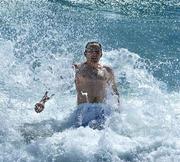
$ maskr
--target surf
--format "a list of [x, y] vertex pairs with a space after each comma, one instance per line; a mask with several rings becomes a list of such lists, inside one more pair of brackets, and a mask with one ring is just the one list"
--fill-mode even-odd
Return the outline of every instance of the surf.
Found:
[[[163, 9], [163, 14], [157, 14], [154, 9], [149, 15], [140, 13], [135, 16], [130, 12], [126, 14], [116, 13], [119, 9], [120, 4], [116, 8], [112, 6], [113, 0], [103, 6], [97, 4], [95, 10], [93, 1], [85, 1], [93, 9], [87, 10], [80, 1], [70, 2], [78, 4], [74, 6], [69, 6], [56, 1], [52, 2], [47, 0], [37, 1], [25, 0], [27, 1], [14, 1], [8, 2], [4, 1], [0, 5], [0, 72], [0, 141], [0, 161], [65, 161], [71, 162], [78, 161], [164, 161], [180, 161], [179, 151], [180, 147], [179, 139], [180, 123], [179, 103], [180, 99], [179, 88], [179, 55], [178, 40], [179, 36], [178, 25], [178, 6], [176, 1], [169, 2], [169, 10]], [[114, 70], [121, 96], [122, 112], [118, 112], [114, 109], [112, 114], [107, 121], [103, 130], [92, 129], [88, 126], [73, 129], [63, 124], [72, 112], [76, 110], [76, 92], [74, 82], [74, 72], [72, 68], [72, 64], [83, 61], [84, 43], [95, 39], [103, 44], [103, 51], [102, 64], [111, 66]], [[46, 104], [46, 108], [40, 115], [34, 111], [34, 105], [47, 90], [55, 96]], [[109, 95], [107, 102], [116, 109], [115, 99]], [[140, 3], [142, 11], [147, 11]], [[146, 6], [153, 6], [149, 1]]]

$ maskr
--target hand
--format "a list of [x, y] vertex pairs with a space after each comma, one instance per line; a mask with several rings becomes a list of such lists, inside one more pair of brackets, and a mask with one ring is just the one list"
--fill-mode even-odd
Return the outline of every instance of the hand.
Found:
[[35, 104], [35, 108], [34, 108], [37, 113], [39, 113], [43, 111], [45, 106], [45, 103], [55, 95], [56, 94], [52, 94], [49, 98], [48, 95], [47, 97], [48, 91], [46, 91], [43, 97], [40, 102], [39, 102]]
[[35, 108], [34, 108], [37, 113], [39, 113], [43, 111], [44, 109], [44, 104], [40, 102], [35, 104]]

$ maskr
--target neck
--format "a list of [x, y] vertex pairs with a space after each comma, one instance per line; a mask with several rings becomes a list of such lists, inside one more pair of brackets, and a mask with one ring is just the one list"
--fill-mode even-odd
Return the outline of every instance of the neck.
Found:
[[96, 62], [86, 61], [86, 65], [87, 64], [90, 66], [97, 68], [99, 66], [99, 62]]

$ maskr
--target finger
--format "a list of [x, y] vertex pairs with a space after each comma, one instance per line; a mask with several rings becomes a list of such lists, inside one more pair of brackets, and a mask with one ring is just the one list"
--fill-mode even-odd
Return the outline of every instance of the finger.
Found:
[[49, 97], [51, 98], [56, 94], [53, 94]]
[[35, 109], [35, 112], [38, 113], [38, 109]]
[[35, 110], [38, 114], [40, 111], [40, 107], [36, 106], [35, 109]]
[[42, 112], [38, 109], [37, 108], [37, 113], [38, 113]]
[[34, 111], [37, 111], [37, 107], [33, 108], [36, 110]]
[[39, 111], [38, 108], [36, 106], [35, 110], [38, 114]]
[[47, 90], [45, 93], [45, 96], [47, 96], [48, 92]]

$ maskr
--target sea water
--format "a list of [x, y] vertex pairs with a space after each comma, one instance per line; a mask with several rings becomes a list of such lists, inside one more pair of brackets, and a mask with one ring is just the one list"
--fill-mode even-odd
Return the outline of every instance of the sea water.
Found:
[[[180, 68], [180, 18], [179, 0], [164, 1], [152, 0], [148, 1], [126, 0], [83, 0], [1, 0], [0, 5], [0, 127], [0, 161], [5, 162], [53, 162], [168, 162], [180, 162], [180, 156]], [[72, 64], [85, 61], [83, 53], [84, 47], [88, 41], [99, 41], [103, 47], [102, 64], [108, 65], [113, 68], [118, 88], [120, 92], [121, 108], [119, 113], [116, 101], [111, 95], [107, 101], [114, 109], [112, 114], [108, 119], [103, 130], [94, 130], [88, 127], [72, 128], [68, 125], [64, 124], [72, 112], [76, 110], [76, 94]], [[34, 106], [42, 97], [46, 90], [55, 95], [51, 100], [47, 102], [44, 111], [38, 114], [34, 111]]]

